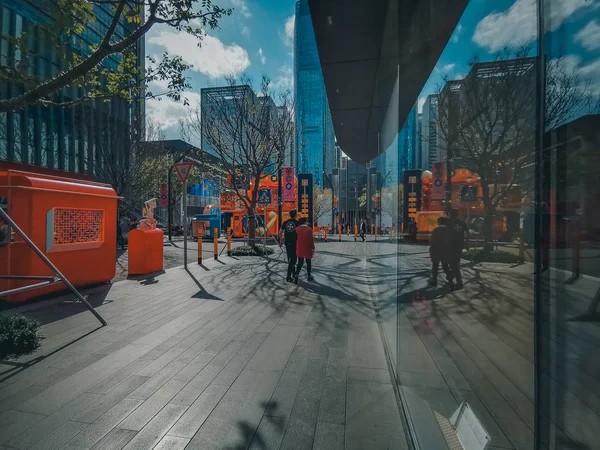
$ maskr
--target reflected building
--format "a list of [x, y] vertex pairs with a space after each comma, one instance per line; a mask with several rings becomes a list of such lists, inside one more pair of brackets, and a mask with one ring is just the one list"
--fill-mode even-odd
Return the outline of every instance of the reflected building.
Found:
[[323, 187], [323, 172], [330, 174], [335, 166], [335, 136], [325, 89], [320, 61], [310, 11], [308, 0], [297, 0], [295, 8], [296, 14], [294, 36], [294, 84], [296, 104], [296, 117], [297, 167], [299, 172], [312, 173], [315, 185]]
[[[396, 385], [396, 401], [403, 416], [407, 448], [448, 449], [456, 438], [466, 443], [458, 418], [467, 413], [471, 429], [477, 429], [478, 448], [554, 450], [598, 448], [596, 431], [600, 426], [600, 356], [600, 317], [599, 198], [594, 178], [600, 169], [600, 136], [596, 62], [600, 53], [592, 37], [600, 12], [592, 2], [581, 2], [566, 12], [563, 0], [537, 0], [529, 2], [415, 1], [409, 15], [406, 4], [396, 0], [368, 4], [358, 1], [310, 0], [310, 8], [336, 139], [352, 161], [377, 170], [382, 209], [381, 223], [395, 228], [397, 238], [367, 247], [364, 267], [392, 382]], [[458, 291], [434, 278], [427, 248], [410, 242], [410, 233], [402, 233], [402, 169], [430, 169], [433, 162], [447, 162], [466, 188], [463, 195], [441, 197], [429, 212], [437, 217], [455, 208], [466, 225], [473, 249], [459, 255], [464, 284]], [[532, 44], [524, 49], [509, 40], [503, 53], [497, 37], [513, 35], [526, 26], [536, 31], [538, 23], [545, 39], [532, 36]], [[458, 67], [465, 78], [445, 80], [436, 67]], [[514, 20], [516, 14], [525, 3], [531, 6], [531, 24]], [[491, 39], [480, 26], [493, 24], [504, 31]], [[418, 126], [414, 106], [419, 97], [426, 98]], [[474, 47], [482, 56], [475, 62], [463, 57]], [[517, 218], [509, 223], [507, 211]], [[460, 37], [468, 29], [473, 35]], [[414, 136], [422, 137], [418, 147]]]

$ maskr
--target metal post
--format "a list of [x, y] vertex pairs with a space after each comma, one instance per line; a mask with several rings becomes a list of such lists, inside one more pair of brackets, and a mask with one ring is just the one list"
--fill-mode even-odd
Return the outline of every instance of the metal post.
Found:
[[232, 231], [231, 227], [227, 227], [227, 256], [231, 256], [231, 235]]
[[202, 249], [203, 239], [202, 241], [203, 233], [203, 229], [200, 225], [198, 228], [198, 249], [197, 253], [198, 257], [198, 265], [202, 265], [202, 255], [203, 247]]
[[187, 271], [187, 218], [188, 220], [187, 213], [187, 178], [184, 183], [183, 194], [183, 213], [184, 221], [183, 225], [184, 229], [184, 267]]
[[267, 225], [267, 209], [265, 204], [264, 209], [264, 213], [263, 232], [263, 247], [266, 247], [266, 243]]
[[32, 249], [53, 271], [63, 282], [90, 311], [99, 320], [102, 325], [107, 326], [106, 322], [89, 303], [83, 296], [68, 280], [59, 270], [17, 225], [1, 207], [0, 209], [0, 214]]
[[218, 228], [214, 228], [213, 231], [214, 237], [213, 235], [214, 245], [214, 259], [217, 260], [218, 260]]

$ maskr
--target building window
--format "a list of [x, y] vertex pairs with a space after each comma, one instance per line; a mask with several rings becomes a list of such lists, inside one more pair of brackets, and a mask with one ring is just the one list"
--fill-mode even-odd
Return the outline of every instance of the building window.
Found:
[[6, 160], [8, 157], [8, 151], [7, 128], [7, 113], [0, 113], [0, 159]]

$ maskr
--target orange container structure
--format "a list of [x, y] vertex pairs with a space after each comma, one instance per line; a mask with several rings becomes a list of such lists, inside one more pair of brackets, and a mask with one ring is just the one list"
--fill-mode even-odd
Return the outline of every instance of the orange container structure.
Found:
[[139, 275], [162, 271], [163, 267], [164, 237], [163, 231], [159, 229], [138, 229], [129, 231], [128, 236], [128, 273], [131, 275]]
[[[6, 198], [9, 215], [21, 229], [64, 275], [75, 287], [109, 281], [115, 276], [117, 207], [118, 196], [109, 185], [18, 171], [0, 171], [0, 197]], [[54, 276], [53, 272], [18, 235], [14, 234], [7, 245], [0, 247], [0, 275], [38, 276]], [[2, 299], [11, 302], [21, 302], [36, 296], [66, 289], [64, 283], [16, 294]], [[0, 280], [0, 291], [37, 283], [28, 280]]]

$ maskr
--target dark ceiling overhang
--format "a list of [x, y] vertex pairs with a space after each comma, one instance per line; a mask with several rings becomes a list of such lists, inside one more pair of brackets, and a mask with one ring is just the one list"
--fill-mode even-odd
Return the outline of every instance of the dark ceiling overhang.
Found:
[[388, 135], [382, 139], [379, 133], [398, 76], [399, 79], [398, 131], [405, 121], [455, 28], [468, 0], [309, 0], [309, 4], [330, 108], [337, 141], [345, 153], [358, 162], [365, 163], [376, 157], [380, 149], [387, 149], [393, 138]]

